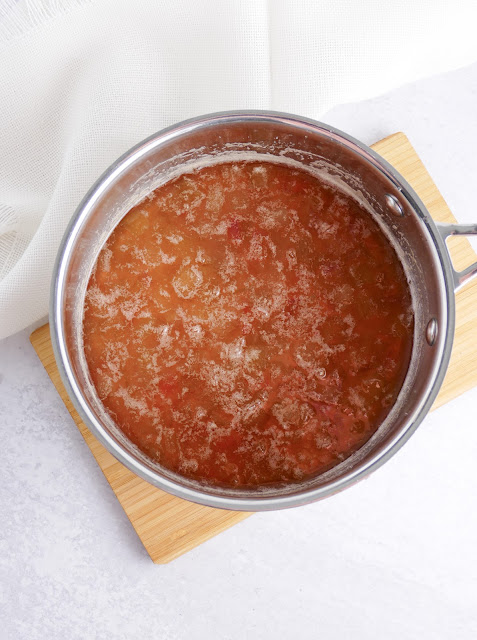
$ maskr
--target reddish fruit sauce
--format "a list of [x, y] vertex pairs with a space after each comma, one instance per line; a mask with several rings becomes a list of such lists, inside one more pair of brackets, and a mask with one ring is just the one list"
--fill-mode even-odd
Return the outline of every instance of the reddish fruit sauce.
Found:
[[370, 215], [357, 202], [304, 171], [273, 163], [238, 162], [215, 165], [178, 177], [156, 190], [122, 219], [102, 249], [87, 289], [84, 317], [84, 346], [91, 377], [104, 406], [121, 430], [146, 454], [173, 472], [217, 486], [244, 487], [306, 480], [342, 461], [369, 439], [389, 412], [403, 383], [410, 359], [414, 321], [408, 284], [395, 251]]

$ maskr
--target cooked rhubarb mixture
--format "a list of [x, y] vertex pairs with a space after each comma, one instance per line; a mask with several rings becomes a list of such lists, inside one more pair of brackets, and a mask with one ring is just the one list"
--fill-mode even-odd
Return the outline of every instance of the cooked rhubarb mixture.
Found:
[[102, 249], [88, 285], [84, 316], [84, 346], [91, 378], [102, 402], [117, 425], [141, 450], [170, 471], [217, 486], [242, 487], [302, 481], [337, 464], [363, 445], [379, 427], [396, 399], [408, 367], [412, 343], [413, 317], [409, 288], [398, 257], [376, 222], [355, 200], [308, 173], [284, 165], [261, 162], [237, 162], [216, 165], [185, 174], [161, 186], [122, 219]]

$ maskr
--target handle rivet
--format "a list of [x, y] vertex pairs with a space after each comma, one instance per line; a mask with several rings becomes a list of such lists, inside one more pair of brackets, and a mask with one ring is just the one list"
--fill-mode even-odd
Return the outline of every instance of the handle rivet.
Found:
[[404, 211], [401, 205], [398, 200], [394, 195], [390, 194], [386, 194], [385, 197], [386, 203], [389, 209], [396, 215], [400, 217], [404, 217]]
[[428, 323], [426, 329], [426, 339], [430, 347], [434, 345], [438, 334], [438, 324], [436, 319], [432, 318]]

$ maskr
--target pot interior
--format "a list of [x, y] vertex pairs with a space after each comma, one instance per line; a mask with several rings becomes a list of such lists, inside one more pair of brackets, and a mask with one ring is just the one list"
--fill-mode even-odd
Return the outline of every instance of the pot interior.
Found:
[[[119, 451], [127, 465], [159, 486], [184, 497], [204, 503], [231, 508], [276, 508], [319, 498], [348, 484], [378, 459], [384, 459], [397, 442], [411, 433], [427, 403], [440, 369], [450, 317], [441, 255], [433, 237], [434, 232], [427, 213], [414, 201], [413, 194], [365, 148], [323, 125], [279, 116], [238, 116], [228, 115], [186, 123], [156, 136], [135, 148], [115, 164], [92, 189], [80, 206], [65, 242], [58, 266], [57, 327], [63, 347], [62, 359], [76, 402], [93, 431], [117, 455]], [[414, 339], [410, 367], [396, 403], [378, 430], [364, 446], [337, 466], [313, 479], [304, 482], [269, 488], [237, 489], [212, 488], [176, 475], [150, 460], [121, 434], [105, 411], [90, 380], [82, 346], [82, 319], [85, 293], [90, 273], [104, 242], [121, 218], [155, 188], [181, 173], [213, 163], [248, 159], [291, 164], [317, 174], [355, 197], [377, 221], [395, 248], [409, 281], [415, 316]], [[426, 327], [431, 319], [436, 319], [438, 327], [437, 337], [431, 346], [426, 338]], [[246, 501], [251, 499], [258, 501], [256, 505]]]

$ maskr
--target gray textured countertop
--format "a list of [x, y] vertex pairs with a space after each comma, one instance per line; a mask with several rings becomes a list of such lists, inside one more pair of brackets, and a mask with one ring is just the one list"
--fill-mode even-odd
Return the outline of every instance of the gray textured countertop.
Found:
[[[6, 640], [158, 638], [162, 640], [216, 638], [340, 638], [432, 639], [477, 637], [477, 461], [476, 388], [431, 415], [399, 454], [366, 481], [326, 501], [298, 509], [256, 515], [168, 565], [154, 567], [32, 349], [26, 331], [0, 343], [0, 638]], [[477, 70], [476, 66], [410, 85], [377, 99], [334, 109], [322, 119], [369, 143], [398, 130], [406, 132], [459, 221], [476, 222], [477, 130]]]

